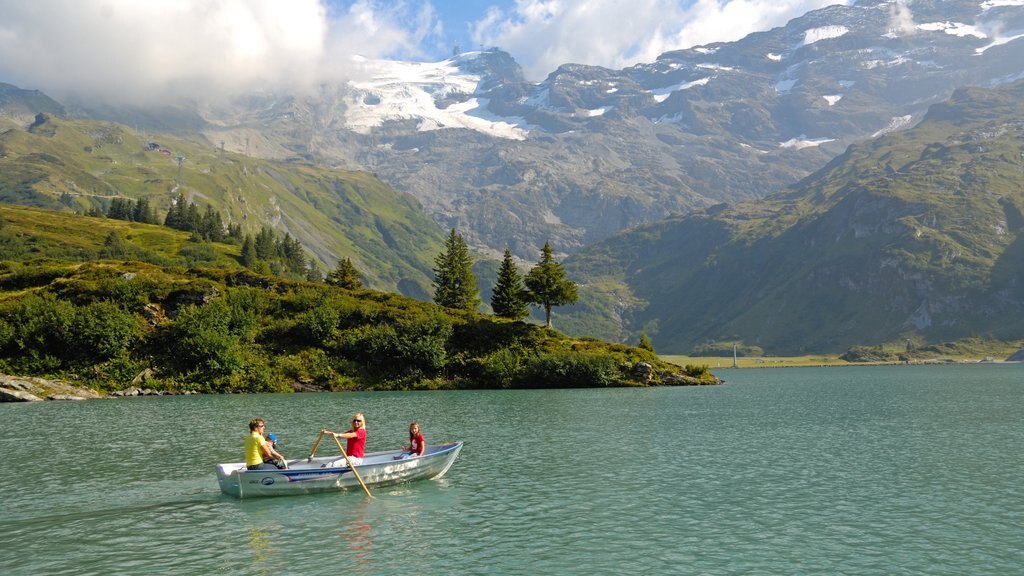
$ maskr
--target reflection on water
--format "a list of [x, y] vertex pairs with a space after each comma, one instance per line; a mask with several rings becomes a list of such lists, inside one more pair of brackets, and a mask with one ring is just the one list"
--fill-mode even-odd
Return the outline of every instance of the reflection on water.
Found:
[[[577, 574], [630, 572], [648, 574], [1015, 574], [1023, 564], [1024, 471], [1023, 366], [990, 366], [732, 370], [726, 385], [712, 388], [315, 394], [127, 399], [105, 402], [0, 405], [0, 451], [6, 459], [0, 475], [5, 510], [0, 519], [0, 572], [7, 574], [401, 574], [408, 573]], [[213, 465], [240, 460], [249, 418], [263, 416], [291, 446], [315, 442], [320, 429], [357, 410], [373, 419], [368, 450], [394, 449], [406, 440], [409, 420], [420, 420], [429, 443], [463, 439], [467, 446], [444, 479], [378, 488], [372, 501], [358, 490], [335, 494], [239, 500], [219, 494]]]

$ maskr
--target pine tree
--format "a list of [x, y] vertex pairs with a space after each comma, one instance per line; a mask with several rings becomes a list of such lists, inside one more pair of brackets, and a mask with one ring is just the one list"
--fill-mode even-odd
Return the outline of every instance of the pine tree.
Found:
[[549, 243], [547, 241], [542, 250], [542, 259], [528, 273], [525, 278], [525, 283], [529, 292], [529, 301], [544, 307], [547, 327], [552, 327], [551, 316], [551, 307], [575, 303], [578, 299], [577, 287], [575, 283], [566, 279], [566, 272], [563, 266], [554, 260]]
[[106, 238], [104, 242], [104, 246], [99, 253], [100, 258], [113, 259], [122, 259], [127, 257], [129, 252], [129, 247], [122, 239], [116, 231], [111, 231]]
[[181, 230], [186, 230], [186, 221], [187, 207], [184, 193], [180, 193], [173, 202], [165, 218], [164, 225], [171, 228]]
[[472, 311], [476, 309], [479, 301], [475, 275], [472, 270], [472, 259], [464, 239], [452, 228], [450, 234], [445, 243], [444, 251], [436, 257], [434, 272], [434, 301], [438, 304], [447, 308], [458, 309]]
[[241, 250], [241, 264], [247, 268], [251, 269], [255, 269], [256, 265], [259, 260], [255, 246], [255, 243], [251, 235], [245, 234]]
[[255, 248], [258, 258], [262, 260], [269, 260], [276, 256], [275, 237], [273, 231], [265, 225], [255, 237]]
[[505, 249], [502, 263], [498, 273], [497, 279], [491, 299], [491, 305], [496, 316], [517, 320], [525, 318], [529, 313], [527, 298], [528, 298], [523, 282], [523, 278], [513, 260], [509, 249]]
[[651, 352], [655, 352], [654, 347], [646, 333], [647, 332], [641, 332], [639, 338], [639, 342], [638, 347], [642, 349], [647, 350]]
[[358, 289], [363, 287], [363, 282], [362, 275], [351, 262], [350, 258], [346, 257], [339, 260], [335, 270], [328, 274], [324, 281], [328, 284], [351, 290]]

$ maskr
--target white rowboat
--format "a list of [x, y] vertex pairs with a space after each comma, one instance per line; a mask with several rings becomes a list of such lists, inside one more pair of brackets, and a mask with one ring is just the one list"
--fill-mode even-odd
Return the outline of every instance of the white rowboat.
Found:
[[[220, 488], [223, 493], [240, 498], [303, 494], [361, 489], [359, 481], [342, 456], [330, 456], [289, 460], [287, 469], [271, 470], [248, 470], [244, 463], [218, 464], [216, 468]], [[398, 459], [403, 453], [399, 450], [367, 454], [356, 468], [358, 475], [368, 487], [383, 486], [419, 480], [440, 478], [446, 473], [463, 447], [463, 442], [428, 446], [423, 456]]]

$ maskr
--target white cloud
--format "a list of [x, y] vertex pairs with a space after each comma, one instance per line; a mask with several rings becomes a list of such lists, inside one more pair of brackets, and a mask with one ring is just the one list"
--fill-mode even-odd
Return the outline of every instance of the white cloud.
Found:
[[[273, 90], [283, 86], [295, 90], [358, 74], [351, 56], [436, 60], [449, 49], [435, 5], [454, 0], [0, 0], [0, 81], [43, 90], [58, 97], [72, 88], [111, 100], [147, 100], [200, 95], [204, 97], [259, 89]], [[499, 47], [511, 53], [532, 80], [540, 80], [562, 63], [582, 63], [617, 68], [652, 60], [665, 51], [714, 42], [737, 40], [750, 32], [782, 25], [790, 19], [838, 0], [516, 0], [510, 9], [492, 8], [474, 27], [474, 43]]]
[[814, 9], [847, 1], [824, 0], [593, 0], [570, 2], [555, 0], [516, 0], [515, 7], [505, 12], [493, 7], [487, 17], [476, 23], [473, 33], [475, 43], [503, 48], [514, 55], [531, 79], [541, 79], [562, 63], [582, 63], [621, 68], [640, 62], [651, 61], [664, 52], [716, 42], [737, 40], [752, 32], [783, 25], [789, 20]]
[[906, 34], [912, 34], [916, 32], [916, 26], [910, 6], [911, 0], [899, 0], [890, 6], [890, 21], [889, 28], [890, 32], [897, 35]]
[[339, 9], [331, 9], [321, 0], [31, 0], [0, 0], [0, 80], [59, 94], [69, 88], [110, 99], [136, 100], [199, 94], [208, 95], [242, 90], [310, 87], [322, 80], [346, 76], [351, 54], [421, 57], [420, 45], [436, 32], [436, 22], [429, 4], [417, 6], [361, 0]]

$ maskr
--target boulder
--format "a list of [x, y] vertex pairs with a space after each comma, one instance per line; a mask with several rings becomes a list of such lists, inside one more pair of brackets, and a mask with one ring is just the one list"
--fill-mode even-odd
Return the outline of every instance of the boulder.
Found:
[[42, 401], [43, 399], [36, 396], [30, 392], [8, 388], [0, 388], [0, 402], [29, 402]]

